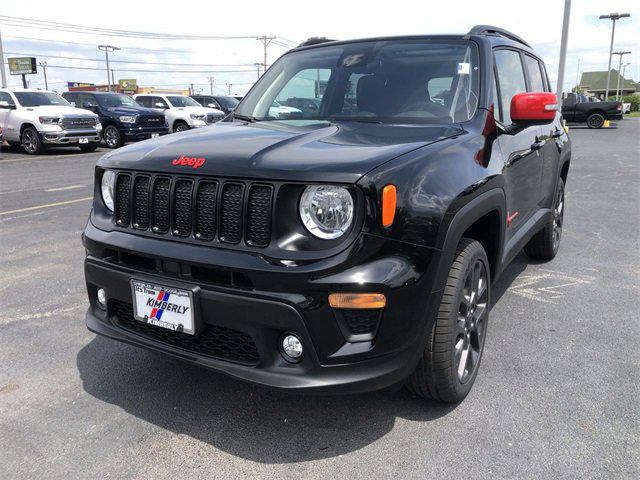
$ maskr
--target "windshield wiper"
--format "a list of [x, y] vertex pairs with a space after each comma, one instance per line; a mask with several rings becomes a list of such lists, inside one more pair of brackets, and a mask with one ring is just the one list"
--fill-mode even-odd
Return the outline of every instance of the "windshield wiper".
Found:
[[259, 120], [252, 116], [249, 116], [233, 113], [233, 118], [236, 119], [243, 121], [249, 122], [250, 123], [254, 123], [258, 121]]
[[379, 120], [359, 117], [337, 116], [331, 116], [327, 118], [329, 118], [333, 121], [345, 121], [361, 123], [378, 124], [382, 124], [383, 122]]

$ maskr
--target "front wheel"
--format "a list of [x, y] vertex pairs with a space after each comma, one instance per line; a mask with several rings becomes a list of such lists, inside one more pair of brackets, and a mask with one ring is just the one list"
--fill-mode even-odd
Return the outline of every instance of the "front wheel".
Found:
[[604, 125], [605, 119], [603, 115], [599, 113], [593, 113], [588, 116], [586, 121], [587, 125], [589, 128], [598, 129], [602, 127]]
[[105, 128], [103, 135], [105, 143], [107, 147], [113, 149], [121, 147], [124, 143], [123, 137], [119, 130], [113, 125], [110, 125]]
[[174, 133], [185, 131], [190, 129], [189, 125], [186, 123], [182, 121], [179, 121], [174, 124], [174, 128], [173, 129]]
[[42, 139], [39, 133], [32, 127], [28, 127], [23, 130], [21, 137], [21, 145], [26, 154], [33, 155], [43, 153], [45, 149]]
[[436, 320], [427, 340], [427, 345], [416, 369], [407, 382], [407, 387], [414, 393], [423, 397], [449, 403], [457, 403], [463, 400], [469, 392], [476, 378], [483, 351], [489, 316], [490, 298], [490, 273], [486, 254], [481, 244], [475, 240], [463, 238], [458, 246], [455, 257], [449, 272]]

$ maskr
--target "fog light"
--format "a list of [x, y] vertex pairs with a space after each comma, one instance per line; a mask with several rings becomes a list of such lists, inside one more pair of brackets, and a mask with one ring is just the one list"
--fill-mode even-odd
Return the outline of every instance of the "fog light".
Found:
[[297, 360], [302, 356], [303, 351], [303, 347], [301, 342], [299, 338], [294, 335], [288, 335], [283, 338], [282, 344], [282, 348], [285, 355], [292, 359]]
[[98, 304], [101, 308], [106, 309], [107, 303], [106, 293], [105, 293], [104, 289], [98, 289], [97, 294], [97, 300]]

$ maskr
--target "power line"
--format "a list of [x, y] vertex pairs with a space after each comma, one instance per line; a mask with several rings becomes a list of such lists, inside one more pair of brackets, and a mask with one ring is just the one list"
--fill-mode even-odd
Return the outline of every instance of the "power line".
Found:
[[29, 28], [36, 28], [40, 30], [63, 31], [84, 34], [88, 34], [108, 36], [158, 39], [177, 40], [225, 40], [248, 39], [255, 39], [257, 35], [231, 36], [211, 36], [161, 33], [123, 30], [98, 27], [40, 20], [21, 17], [17, 17], [0, 15], [0, 24]]
[[[199, 73], [208, 74], [215, 73], [219, 74], [232, 73], [255, 73], [255, 70], [251, 69], [245, 70], [152, 70], [130, 69], [117, 69], [118, 72], [152, 73]], [[63, 65], [48, 65], [48, 68], [54, 68], [78, 70], [82, 70], [103, 71], [103, 68], [91, 67], [61, 66]], [[6, 61], [4, 65], [9, 65]]]
[[[250, 63], [246, 64], [190, 64], [186, 63], [164, 62], [133, 61], [117, 60], [110, 60], [110, 63], [137, 64], [159, 65], [178, 66], [193, 66], [206, 67], [210, 66], [225, 67], [241, 67], [239, 66], [253, 67], [254, 64]], [[43, 54], [36, 54], [20, 52], [5, 52], [5, 54], [30, 56], [35, 55], [39, 57], [76, 60], [81, 61], [104, 62], [104, 60], [100, 59], [66, 56], [62, 56]]]

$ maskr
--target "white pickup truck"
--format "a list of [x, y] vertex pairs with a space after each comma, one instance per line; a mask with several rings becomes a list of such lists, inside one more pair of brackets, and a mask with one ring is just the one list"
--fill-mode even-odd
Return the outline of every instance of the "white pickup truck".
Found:
[[26, 153], [31, 155], [42, 153], [47, 147], [77, 146], [83, 151], [92, 151], [97, 148], [101, 139], [101, 127], [98, 116], [90, 111], [73, 107], [59, 95], [50, 91], [27, 89], [0, 89], [0, 126], [3, 131], [4, 138], [11, 146], [21, 146]]
[[137, 103], [144, 107], [155, 109], [164, 113], [168, 125], [171, 132], [179, 132], [187, 130], [206, 126], [221, 120], [226, 116], [223, 111], [213, 108], [203, 107], [193, 99], [185, 95], [163, 94], [152, 93], [154, 94], [138, 94], [133, 96]]

